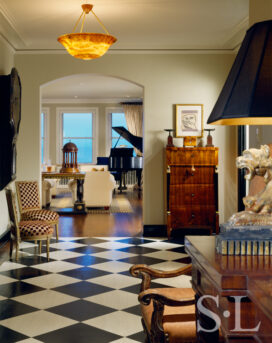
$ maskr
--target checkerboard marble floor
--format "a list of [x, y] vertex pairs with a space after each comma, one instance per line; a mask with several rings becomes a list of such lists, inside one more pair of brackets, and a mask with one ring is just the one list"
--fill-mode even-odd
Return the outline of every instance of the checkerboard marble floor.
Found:
[[[129, 269], [133, 264], [146, 264], [158, 269], [169, 270], [180, 267], [191, 262], [184, 251], [183, 245], [158, 239], [108, 237], [86, 238], [61, 238], [58, 243], [53, 239], [50, 245], [50, 262], [47, 261], [45, 249], [39, 256], [36, 244], [25, 242], [21, 244], [20, 256], [18, 262], [10, 261], [4, 262], [0, 267], [0, 342], [7, 343], [19, 342], [24, 343], [73, 343], [77, 342], [82, 343], [92, 342], [101, 343], [129, 343], [144, 342], [144, 335], [141, 324], [138, 297], [140, 280], [130, 276]], [[155, 279], [152, 287], [191, 287], [190, 276], [186, 275], [171, 279]]]

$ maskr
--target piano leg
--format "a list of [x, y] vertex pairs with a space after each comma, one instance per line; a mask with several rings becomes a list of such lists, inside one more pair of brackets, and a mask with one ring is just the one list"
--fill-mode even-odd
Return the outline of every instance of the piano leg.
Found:
[[120, 179], [119, 188], [118, 186], [119, 193], [122, 193], [122, 191], [127, 189], [126, 184], [125, 177], [125, 173], [127, 172], [120, 172]]
[[142, 169], [136, 169], [136, 178], [137, 176], [138, 189], [141, 190], [142, 173]]

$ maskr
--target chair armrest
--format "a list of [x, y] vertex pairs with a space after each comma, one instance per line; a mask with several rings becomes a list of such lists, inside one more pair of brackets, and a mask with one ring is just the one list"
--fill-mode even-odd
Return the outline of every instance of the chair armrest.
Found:
[[135, 277], [142, 277], [141, 292], [146, 290], [150, 288], [150, 283], [152, 278], [169, 278], [178, 276], [189, 273], [192, 269], [192, 265], [191, 264], [172, 271], [163, 271], [151, 268], [146, 265], [142, 264], [137, 264], [139, 265], [133, 265], [130, 269], [130, 274]]
[[185, 306], [194, 305], [195, 303], [195, 297], [183, 298], [171, 296], [166, 296], [161, 289], [149, 289], [140, 293], [138, 297], [139, 302], [144, 305], [149, 305], [152, 299], [153, 300], [163, 305], [170, 306]]

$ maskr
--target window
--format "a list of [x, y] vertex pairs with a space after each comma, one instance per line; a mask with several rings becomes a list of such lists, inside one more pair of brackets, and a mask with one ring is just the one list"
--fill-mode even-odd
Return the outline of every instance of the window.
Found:
[[62, 157], [61, 151], [63, 146], [67, 143], [70, 142], [74, 143], [78, 148], [77, 161], [79, 164], [94, 163], [96, 160], [96, 147], [94, 134], [97, 131], [95, 127], [95, 109], [75, 109], [72, 108], [68, 109], [57, 109], [59, 121], [60, 131], [59, 150], [58, 154], [59, 158], [59, 163], [61, 163]]
[[49, 151], [49, 142], [48, 138], [49, 128], [49, 110], [48, 108], [44, 108], [42, 109], [41, 118], [41, 163], [44, 164], [49, 163], [48, 157]]
[[125, 139], [121, 137], [119, 140], [119, 142], [118, 139], [120, 135], [115, 131], [112, 128], [113, 127], [117, 126], [121, 126], [128, 130], [127, 123], [126, 124], [125, 114], [122, 112], [111, 112], [110, 114], [111, 126], [111, 147], [115, 147], [116, 144], [118, 140], [117, 146], [116, 147], [124, 146], [128, 148], [133, 148], [133, 145], [131, 144]]

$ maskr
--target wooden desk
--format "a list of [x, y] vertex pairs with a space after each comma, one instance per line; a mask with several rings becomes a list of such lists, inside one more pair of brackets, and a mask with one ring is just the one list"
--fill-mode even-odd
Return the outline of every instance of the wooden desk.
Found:
[[85, 212], [85, 205], [83, 199], [83, 187], [84, 183], [85, 173], [69, 173], [49, 172], [42, 172], [42, 180], [47, 179], [75, 179], [77, 182], [77, 199], [74, 205], [74, 210], [78, 212]]
[[[192, 259], [192, 284], [196, 294], [196, 302], [201, 297], [207, 295], [218, 297], [218, 303], [216, 303], [215, 298], [207, 298], [203, 301], [203, 305], [214, 313], [220, 318], [222, 334], [226, 342], [242, 342], [246, 343], [255, 342], [261, 342], [265, 343], [272, 342], [272, 339], [268, 340], [271, 336], [272, 328], [272, 293], [270, 289], [272, 285], [272, 256], [224, 256], [216, 253], [215, 248], [215, 237], [199, 236], [188, 236], [185, 240], [185, 250]], [[261, 323], [258, 332], [254, 332], [239, 330], [235, 330], [238, 326], [235, 320], [235, 302], [233, 296], [242, 296], [244, 297], [241, 303], [241, 315], [236, 318], [240, 319], [240, 328], [245, 329], [255, 328], [261, 319]], [[203, 328], [213, 329], [216, 323], [197, 309], [197, 319]], [[218, 342], [218, 332], [208, 333], [200, 331], [198, 337], [198, 342]], [[225, 311], [230, 311], [228, 317]], [[259, 284], [263, 284], [261, 291]], [[268, 300], [263, 301], [265, 295]]]

